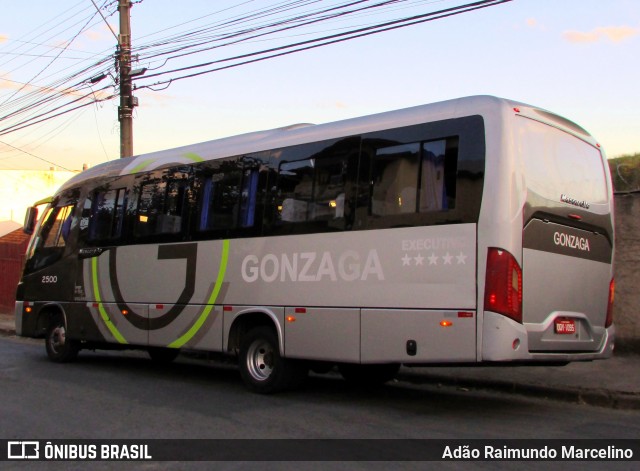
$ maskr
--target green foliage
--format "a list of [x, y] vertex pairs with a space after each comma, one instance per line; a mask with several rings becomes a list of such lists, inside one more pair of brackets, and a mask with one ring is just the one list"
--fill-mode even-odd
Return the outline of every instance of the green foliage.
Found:
[[634, 153], [636, 154], [623, 155], [609, 160], [609, 165], [613, 181], [614, 191], [617, 192], [640, 191], [640, 153]]

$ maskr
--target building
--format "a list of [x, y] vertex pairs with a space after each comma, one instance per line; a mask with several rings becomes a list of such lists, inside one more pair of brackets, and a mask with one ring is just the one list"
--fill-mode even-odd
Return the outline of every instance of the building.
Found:
[[0, 238], [0, 312], [13, 312], [15, 303], [15, 294], [17, 285], [21, 275], [26, 250], [30, 236], [24, 233], [21, 228], [14, 231]]

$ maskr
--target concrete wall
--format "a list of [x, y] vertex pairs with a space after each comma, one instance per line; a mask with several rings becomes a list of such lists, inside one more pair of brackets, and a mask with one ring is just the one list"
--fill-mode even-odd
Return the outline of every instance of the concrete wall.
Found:
[[614, 321], [617, 331], [617, 349], [623, 351], [631, 351], [640, 352], [640, 192], [625, 194], [617, 194], [615, 198], [616, 232], [616, 245], [615, 268], [616, 291], [614, 305]]

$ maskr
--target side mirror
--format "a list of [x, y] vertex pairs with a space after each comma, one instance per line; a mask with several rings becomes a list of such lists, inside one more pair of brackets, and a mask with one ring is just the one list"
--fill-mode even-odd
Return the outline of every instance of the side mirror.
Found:
[[28, 207], [27, 210], [24, 223], [23, 230], [25, 233], [31, 235], [34, 231], [37, 223], [38, 217], [38, 209], [35, 207]]

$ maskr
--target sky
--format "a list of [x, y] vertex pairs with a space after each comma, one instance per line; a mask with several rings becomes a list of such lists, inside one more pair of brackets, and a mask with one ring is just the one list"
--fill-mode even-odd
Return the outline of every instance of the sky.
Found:
[[[265, 129], [271, 129], [295, 123], [323, 123], [470, 95], [487, 94], [513, 99], [548, 109], [580, 124], [595, 136], [610, 158], [640, 151], [640, 0], [516, 0], [506, 3], [438, 20], [166, 84], [151, 86], [170, 75], [137, 82], [151, 87], [134, 91], [140, 102], [133, 112], [134, 155]], [[26, 2], [2, 1], [3, 19], [0, 23], [0, 130], [14, 122], [6, 118], [8, 104], [38, 87], [45, 91], [60, 78], [79, 70], [96, 58], [114, 53], [116, 40], [101, 18], [95, 18], [85, 30], [82, 20], [96, 12], [91, 0], [30, 0]], [[53, 166], [74, 170], [119, 158], [118, 100], [103, 101], [21, 130], [0, 134], [0, 169], [47, 169]], [[284, 0], [215, 0], [141, 0], [132, 5], [132, 46], [141, 45], [219, 20], [278, 3]], [[313, 31], [332, 35], [338, 28], [454, 7], [471, 1], [412, 0], [382, 14], [317, 25], [311, 30], [289, 31], [237, 46], [217, 49], [163, 63], [163, 58], [143, 58], [132, 67], [163, 71], [308, 38]], [[102, 98], [114, 93], [113, 78], [109, 76], [92, 86], [94, 97]], [[117, 13], [106, 19], [118, 33]], [[93, 0], [99, 5], [113, 3], [105, 0]], [[65, 28], [54, 26], [67, 20]]]

